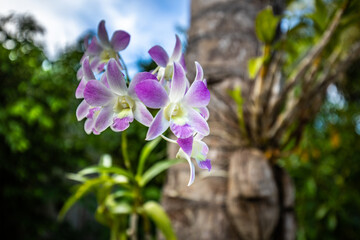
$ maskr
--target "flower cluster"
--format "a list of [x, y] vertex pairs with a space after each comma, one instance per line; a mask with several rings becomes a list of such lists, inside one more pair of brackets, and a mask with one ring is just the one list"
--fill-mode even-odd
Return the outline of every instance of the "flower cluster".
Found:
[[[195, 169], [191, 159], [195, 159], [199, 167], [211, 171], [211, 161], [207, 158], [208, 146], [201, 140], [210, 133], [207, 121], [209, 114], [207, 107], [210, 100], [210, 95], [206, 81], [203, 77], [203, 70], [200, 64], [195, 61], [196, 71], [196, 76], [191, 85], [186, 76], [186, 68], [180, 39], [177, 35], [174, 51], [170, 57], [162, 47], [154, 46], [149, 51], [150, 56], [158, 66], [151, 72], [138, 72], [130, 82], [126, 67], [119, 52], [128, 46], [130, 39], [130, 35], [124, 31], [116, 31], [110, 41], [105, 26], [105, 21], [100, 21], [98, 28], [98, 35], [85, 44], [86, 51], [81, 61], [81, 66], [77, 75], [80, 81], [79, 85], [76, 91], [76, 98], [83, 99], [77, 109], [76, 114], [79, 121], [86, 118], [84, 128], [87, 133], [99, 134], [110, 127], [113, 131], [120, 132], [126, 130], [134, 119], [149, 128], [145, 140], [151, 140], [160, 136], [167, 140], [180, 146], [177, 157], [186, 159], [190, 166], [190, 179], [188, 185], [193, 183], [195, 175]], [[176, 138], [176, 140], [165, 137], [163, 133], [169, 128]], [[155, 117], [149, 112], [148, 108], [159, 109]], [[98, 80], [95, 76], [100, 76]]]

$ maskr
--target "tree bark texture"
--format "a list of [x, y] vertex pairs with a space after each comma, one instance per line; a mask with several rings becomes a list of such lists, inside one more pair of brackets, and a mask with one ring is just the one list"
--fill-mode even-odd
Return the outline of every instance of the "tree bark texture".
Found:
[[[162, 202], [172, 221], [173, 226], [179, 239], [291, 239], [295, 239], [295, 223], [293, 211], [295, 190], [290, 178], [284, 170], [270, 162], [263, 151], [248, 144], [239, 129], [236, 106], [233, 100], [229, 96], [228, 91], [240, 85], [246, 101], [246, 92], [251, 87], [251, 83], [247, 76], [247, 60], [259, 54], [261, 46], [256, 38], [254, 30], [254, 23], [257, 12], [269, 4], [274, 4], [274, 2], [255, 0], [192, 0], [191, 25], [186, 59], [190, 80], [194, 74], [194, 60], [199, 61], [203, 67], [211, 94], [211, 101], [209, 105], [210, 115], [209, 123], [212, 134], [204, 139], [211, 149], [208, 156], [212, 161], [213, 170], [209, 173], [202, 170], [197, 172], [194, 184], [187, 188], [189, 170], [186, 164], [173, 167], [168, 172], [167, 182], [164, 187]], [[178, 148], [169, 148], [169, 155], [174, 156]], [[276, 6], [280, 9], [283, 1], [278, 1]]]

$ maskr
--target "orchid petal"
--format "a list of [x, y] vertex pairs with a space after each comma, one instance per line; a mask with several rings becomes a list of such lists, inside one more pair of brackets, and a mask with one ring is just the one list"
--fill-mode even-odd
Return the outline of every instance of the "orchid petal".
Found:
[[193, 107], [204, 107], [208, 105], [210, 100], [210, 92], [202, 81], [195, 81], [190, 87], [185, 96], [183, 100], [183, 103], [188, 106]]
[[153, 60], [158, 64], [156, 65], [158, 65], [162, 67], [166, 67], [169, 61], [169, 57], [165, 50], [160, 46], [156, 45], [157, 46], [152, 47], [148, 52]]
[[181, 61], [179, 61], [185, 72], [186, 73], [187, 72], [186, 61], [185, 63], [185, 58], [184, 54], [182, 54], [180, 60]]
[[84, 97], [85, 99], [88, 103], [89, 104], [93, 106], [102, 106], [106, 105], [112, 101], [114, 97], [112, 93], [104, 84], [99, 81], [95, 80], [90, 80], [87, 84], [84, 91]]
[[194, 144], [193, 149], [194, 147], [193, 153], [193, 157], [197, 159], [205, 160], [207, 155], [209, 151], [209, 149], [206, 143], [202, 141], [195, 137]]
[[184, 138], [179, 138], [177, 141], [177, 142], [183, 151], [189, 156], [191, 156], [193, 143], [193, 137], [191, 136], [192, 137]]
[[89, 55], [96, 55], [100, 54], [103, 49], [101, 45], [99, 43], [96, 37], [94, 36], [91, 41], [86, 51]]
[[203, 70], [200, 64], [196, 61], [195, 60], [196, 70], [196, 74], [195, 81], [202, 81], [203, 79]]
[[166, 130], [169, 126], [169, 121], [167, 120], [166, 119], [164, 115], [164, 111], [162, 108], [157, 114], [154, 119], [149, 128], [147, 133], [146, 140], [152, 140], [159, 136], [164, 132], [166, 131]]
[[84, 129], [87, 134], [91, 134], [93, 131], [95, 123], [95, 119], [88, 119], [85, 121], [84, 128]]
[[89, 111], [90, 106], [84, 99], [78, 106], [76, 110], [76, 116], [78, 121], [80, 121], [85, 118]]
[[102, 109], [99, 114], [96, 120], [95, 127], [96, 131], [101, 132], [108, 128], [112, 123], [113, 121], [113, 109], [111, 105], [110, 105], [103, 108]]
[[98, 28], [98, 36], [100, 41], [102, 45], [106, 46], [110, 46], [109, 38], [108, 35], [107, 31], [105, 27], [105, 21], [103, 20], [99, 23]]
[[95, 77], [92, 71], [89, 61], [89, 57], [86, 57], [82, 63], [83, 74], [86, 80], [90, 80], [95, 79]]
[[102, 83], [108, 88], [110, 88], [108, 83], [106, 74], [102, 74], [100, 81]]
[[133, 116], [126, 116], [128, 117], [120, 118], [115, 118], [113, 124], [111, 125], [111, 129], [116, 132], [118, 132], [126, 130], [130, 125], [130, 124], [133, 120], [134, 119]]
[[176, 41], [172, 56], [171, 55], [171, 60], [175, 62], [178, 62], [180, 60], [182, 53], [182, 45], [180, 40], [177, 34], [176, 37]]
[[80, 80], [83, 76], [83, 71], [82, 67], [80, 67], [77, 72], [77, 79]]
[[127, 88], [124, 76], [122, 72], [120, 70], [118, 65], [114, 59], [113, 58], [109, 60], [106, 72], [107, 78], [108, 83], [111, 90], [117, 94], [120, 95], [125, 95], [127, 92]]
[[86, 49], [87, 49], [89, 45], [89, 34], [87, 34], [84, 38], [83, 42], [85, 50]]
[[85, 77], [83, 77], [80, 82], [76, 90], [75, 95], [75, 96], [77, 99], [84, 98], [84, 90], [86, 86], [87, 82], [84, 78]]
[[157, 80], [156, 76], [149, 72], [142, 72], [138, 73], [134, 76], [129, 85], [128, 92], [130, 96], [136, 96], [135, 92], [135, 88], [137, 84], [145, 80]]
[[90, 108], [86, 117], [88, 118], [92, 118], [91, 119], [95, 117], [97, 117], [97, 113], [99, 113], [101, 109], [101, 107], [94, 107]]
[[96, 71], [99, 72], [100, 72], [104, 71], [106, 64], [106, 62], [99, 62], [99, 63], [96, 67]]
[[117, 52], [118, 52], [125, 49], [129, 44], [130, 40], [130, 36], [127, 32], [119, 30], [119, 31], [114, 32], [114, 33], [111, 39], [111, 45], [114, 51]]
[[135, 103], [134, 116], [135, 119], [142, 124], [148, 127], [149, 127], [152, 121], [153, 121], [153, 117], [149, 111], [143, 103], [139, 101], [136, 101]]
[[202, 116], [203, 116], [205, 120], [208, 120], [209, 116], [209, 111], [207, 107], [199, 107], [198, 109], [201, 115]]
[[107, 62], [102, 62], [102, 61], [99, 56], [96, 56], [92, 58], [90, 62], [91, 68], [94, 72], [99, 73], [103, 71], [105, 67], [106, 63]]
[[189, 181], [187, 186], [188, 186], [192, 185], [195, 179], [195, 167], [193, 163], [191, 162], [190, 158], [187, 158], [188, 164], [189, 162], [190, 170], [190, 176]]
[[170, 128], [172, 132], [173, 132], [176, 137], [181, 138], [187, 138], [193, 135], [193, 127], [190, 125], [186, 123], [187, 124], [180, 125], [173, 122], [170, 123]]
[[201, 134], [205, 136], [209, 135], [210, 131], [209, 127], [206, 121], [198, 112], [191, 108], [189, 108], [188, 110], [187, 108], [189, 122], [194, 129], [196, 131]]
[[194, 181], [195, 177], [195, 169], [194, 165], [191, 160], [189, 156], [181, 149], [179, 149], [178, 154], [177, 152], [176, 158], [184, 159], [187, 160], [188, 163], [190, 168], [190, 176], [188, 184], [189, 187]]
[[100, 57], [96, 56], [94, 57], [92, 57], [90, 61], [90, 65], [92, 70], [96, 69], [94, 70], [96, 70], [98, 65], [100, 65], [101, 61]]
[[187, 81], [184, 70], [180, 64], [178, 63], [174, 63], [174, 67], [173, 78], [171, 83], [171, 87], [169, 95], [171, 102], [177, 102], [183, 98], [186, 90], [186, 81]]
[[203, 169], [207, 169], [209, 172], [211, 169], [212, 168], [210, 159], [207, 159], [202, 161], [200, 160], [196, 160], [199, 167]]
[[151, 108], [160, 108], [166, 105], [169, 100], [167, 94], [165, 90], [160, 84], [159, 82], [152, 80], [144, 80], [137, 84], [135, 88], [135, 91], [139, 99], [147, 106]]
[[204, 138], [204, 135], [198, 133], [194, 136], [194, 140], [197, 140], [198, 142]]

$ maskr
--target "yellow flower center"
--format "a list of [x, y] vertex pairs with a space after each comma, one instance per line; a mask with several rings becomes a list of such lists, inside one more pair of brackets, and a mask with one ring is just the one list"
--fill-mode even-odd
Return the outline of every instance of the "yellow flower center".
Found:
[[183, 108], [180, 103], [171, 103], [165, 108], [164, 112], [165, 118], [169, 121], [171, 120], [169, 119], [175, 120], [179, 120], [185, 116], [185, 112]]
[[101, 52], [100, 57], [102, 61], [106, 62], [111, 58], [116, 58], [116, 52], [111, 49], [105, 49]]
[[113, 109], [115, 113], [119, 113], [123, 111], [124, 110], [131, 110], [134, 106], [134, 101], [131, 97], [127, 96], [119, 96], [113, 108]]

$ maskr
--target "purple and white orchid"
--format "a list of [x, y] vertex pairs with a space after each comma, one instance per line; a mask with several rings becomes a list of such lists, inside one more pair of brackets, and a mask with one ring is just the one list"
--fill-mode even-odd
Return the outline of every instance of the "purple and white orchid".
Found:
[[[79, 105], [77, 108], [76, 113], [77, 120], [80, 121], [86, 117], [87, 119], [84, 125], [84, 129], [87, 134], [89, 134], [93, 132], [95, 134], [99, 134], [94, 128], [94, 124], [99, 111], [99, 108], [94, 108], [89, 105], [84, 99]], [[83, 74], [80, 82], [77, 88], [75, 93], [75, 97], [79, 99], [83, 99], [84, 97], [84, 91], [85, 87], [88, 82], [88, 81], [96, 79], [91, 69], [89, 61], [89, 57], [86, 57], [83, 61], [82, 65], [81, 70]]]
[[155, 74], [157, 71], [157, 76], [160, 82], [164, 84], [165, 80], [169, 80], [172, 78], [173, 72], [173, 63], [180, 63], [185, 71], [186, 73], [186, 67], [184, 57], [182, 53], [182, 44], [177, 34], [176, 37], [176, 41], [174, 49], [170, 59], [166, 51], [161, 46], [157, 45], [151, 48], [148, 52], [153, 60], [158, 66], [154, 71]]
[[[80, 121], [86, 117], [87, 118], [84, 125], [84, 129], [87, 134], [89, 134], [93, 133], [97, 135], [101, 133], [95, 129], [95, 124], [98, 116], [102, 108], [100, 107], [94, 107], [90, 105], [85, 101], [87, 100], [83, 100], [79, 105], [76, 111], [76, 115], [79, 122]], [[84, 92], [87, 82], [96, 78], [93, 75], [89, 65], [87, 61], [86, 59], [82, 67], [83, 68], [85, 73], [88, 72], [83, 77], [77, 89], [76, 93], [76, 97], [79, 98], [84, 98]], [[108, 87], [107, 79], [105, 74], [101, 76], [101, 80], [100, 80], [104, 85]]]
[[[98, 37], [94, 36], [89, 44], [86, 43], [85, 46], [87, 46], [86, 51], [83, 57], [90, 56], [90, 62], [92, 70], [97, 73], [102, 72], [110, 58], [114, 58], [119, 65], [122, 66], [120, 62], [119, 56], [118, 52], [124, 50], [129, 44], [130, 39], [130, 35], [126, 32], [121, 30], [115, 31], [110, 40], [107, 31], [105, 27], [105, 22], [103, 19], [98, 26], [98, 31], [97, 36]], [[81, 77], [83, 73], [80, 70], [78, 73], [78, 78], [82, 78]]]
[[113, 131], [123, 131], [128, 128], [131, 122], [135, 119], [142, 124], [146, 126], [149, 126], [153, 119], [153, 117], [145, 106], [137, 97], [134, 90], [135, 85], [145, 78], [148, 79], [154, 78], [152, 81], [156, 81], [156, 77], [149, 73], [138, 74], [130, 83], [128, 88], [123, 74], [120, 69], [115, 59], [110, 59], [108, 63], [106, 72], [107, 82], [109, 87], [107, 87], [105, 83], [95, 80], [90, 80], [86, 85], [84, 92], [85, 101], [92, 106], [102, 108], [98, 114], [94, 127], [97, 132], [101, 132], [110, 126]]
[[207, 159], [207, 156], [209, 149], [205, 142], [202, 141], [203, 137], [201, 134], [197, 134], [193, 137], [191, 137], [184, 139], [179, 138], [177, 141], [178, 145], [179, 143], [180, 148], [176, 156], [178, 158], [187, 160], [190, 166], [190, 178], [188, 184], [189, 187], [193, 182], [195, 178], [195, 169], [193, 163], [192, 164], [191, 158], [195, 159], [199, 167], [203, 169], [207, 169], [209, 172], [211, 169], [211, 164], [210, 159]]
[[[83, 99], [76, 111], [76, 116], [79, 121], [86, 118], [84, 128], [86, 133], [99, 134], [109, 127], [114, 131], [118, 132], [126, 130], [134, 119], [149, 128], [145, 140], [151, 140], [161, 135], [166, 140], [180, 146], [177, 157], [187, 160], [190, 166], [190, 179], [188, 185], [192, 184], [195, 178], [195, 168], [191, 159], [195, 159], [199, 167], [210, 171], [211, 163], [207, 156], [209, 149], [207, 145], [202, 141], [203, 137], [208, 135], [210, 131], [207, 121], [209, 117], [207, 106], [210, 100], [210, 95], [201, 65], [195, 61], [196, 76], [191, 86], [186, 76], [186, 67], [183, 54], [181, 41], [177, 35], [174, 50], [170, 57], [163, 48], [157, 45], [149, 50], [150, 57], [159, 65], [152, 73], [146, 72], [139, 73], [130, 81], [125, 64], [118, 52], [125, 49], [128, 45], [130, 40], [130, 35], [123, 31], [116, 31], [110, 41], [105, 26], [105, 20], [99, 23], [97, 37], [93, 37], [90, 43], [85, 39], [86, 52], [81, 60], [81, 67], [77, 74], [80, 81], [75, 94], [76, 98]], [[173, 140], [162, 135], [169, 127], [177, 139]], [[154, 119], [147, 108], [160, 109]], [[126, 74], [126, 79], [123, 73], [123, 69]]]
[[186, 83], [187, 81], [183, 67], [178, 63], [174, 63], [174, 72], [171, 84], [170, 92], [169, 95], [159, 82], [151, 80], [145, 80], [137, 84], [135, 88], [138, 97], [144, 104], [150, 108], [160, 108], [160, 109], [150, 126], [146, 138], [148, 140], [152, 140], [164, 133], [169, 127], [176, 137], [181, 138], [187, 138], [194, 135], [197, 132], [205, 136], [209, 134], [209, 128], [205, 119], [196, 108], [202, 108], [207, 106], [210, 100], [210, 94], [205, 84], [201, 81], [195, 81], [186, 92]]

